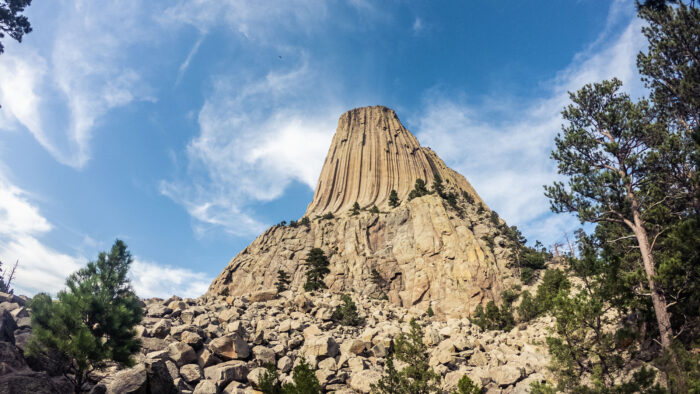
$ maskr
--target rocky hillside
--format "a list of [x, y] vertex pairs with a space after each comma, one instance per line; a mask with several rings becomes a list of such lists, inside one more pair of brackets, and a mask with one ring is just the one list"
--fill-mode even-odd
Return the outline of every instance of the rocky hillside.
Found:
[[[403, 127], [393, 111], [385, 107], [366, 107], [352, 110], [342, 115], [322, 171], [314, 197], [307, 211], [308, 224], [276, 225], [260, 236], [231, 261], [209, 288], [209, 295], [226, 294], [241, 296], [272, 289], [279, 270], [285, 271], [292, 279], [291, 288], [299, 291], [305, 280], [305, 260], [311, 248], [321, 248], [330, 259], [330, 273], [325, 278], [326, 285], [332, 292], [351, 292], [365, 296], [386, 296], [392, 304], [424, 311], [430, 306], [440, 318], [461, 318], [469, 315], [477, 305], [493, 300], [499, 303], [501, 292], [517, 282], [510, 268], [511, 258], [503, 232], [504, 221], [493, 216], [464, 177], [450, 169], [429, 149], [420, 147], [415, 137]], [[418, 177], [425, 180], [429, 188], [437, 176], [442, 182], [442, 192], [408, 199]], [[401, 203], [397, 208], [387, 204], [391, 190], [396, 190]], [[352, 214], [352, 207], [356, 202], [362, 209], [359, 214]]]
[[[137, 329], [142, 341], [142, 351], [135, 358], [138, 365], [118, 372], [114, 366], [94, 372], [92, 378], [98, 381], [92, 393], [254, 393], [263, 365], [276, 365], [283, 382], [290, 379], [292, 369], [303, 357], [311, 364], [325, 392], [348, 393], [366, 393], [381, 376], [389, 344], [399, 333], [408, 331], [409, 321], [414, 316], [423, 328], [423, 341], [428, 345], [431, 366], [440, 375], [442, 388], [449, 393], [464, 374], [486, 387], [489, 393], [510, 393], [525, 392], [532, 381], [540, 381], [549, 377], [545, 367], [549, 362], [543, 343], [550, 320], [541, 319], [507, 332], [484, 332], [465, 318], [440, 321], [379, 300], [356, 296], [359, 314], [365, 318], [364, 325], [357, 327], [344, 326], [332, 321], [331, 316], [340, 301], [338, 295], [326, 292], [313, 296], [286, 291], [279, 295], [263, 292], [247, 297], [205, 297], [193, 299], [146, 300], [146, 318]], [[52, 369], [35, 361], [31, 366], [48, 372], [32, 371], [20, 353], [29, 331], [26, 308], [13, 301], [12, 296], [0, 294], [4, 307], [2, 326], [0, 392], [16, 392], [17, 385], [31, 384], [35, 393], [69, 393], [73, 389], [56, 367]]]

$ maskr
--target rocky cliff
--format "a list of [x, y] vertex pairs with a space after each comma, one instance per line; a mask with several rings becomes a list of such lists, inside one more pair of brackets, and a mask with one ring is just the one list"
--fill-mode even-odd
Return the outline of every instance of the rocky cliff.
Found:
[[[510, 252], [502, 235], [503, 221], [490, 217], [490, 212], [464, 177], [447, 167], [434, 152], [419, 145], [417, 140], [400, 122], [394, 111], [384, 107], [366, 107], [352, 110], [341, 116], [312, 201], [307, 210], [308, 225], [290, 226], [277, 225], [265, 232], [231, 261], [209, 288], [208, 294], [243, 295], [274, 288], [278, 270], [286, 271], [292, 279], [291, 289], [300, 289], [305, 280], [305, 259], [311, 248], [321, 248], [330, 259], [330, 272], [324, 281], [333, 292], [352, 292], [367, 296], [386, 297], [394, 304], [425, 311], [430, 306], [439, 317], [453, 317], [469, 315], [477, 305], [492, 300], [499, 302], [501, 292], [515, 280], [509, 267]], [[417, 178], [424, 179], [429, 186], [437, 175], [441, 178], [445, 189], [441, 196], [435, 193], [408, 200]], [[396, 189], [401, 202], [397, 208], [388, 204], [389, 192]], [[351, 214], [351, 207], [356, 201], [364, 210], [356, 215]], [[366, 209], [375, 205], [380, 209], [378, 213]]]

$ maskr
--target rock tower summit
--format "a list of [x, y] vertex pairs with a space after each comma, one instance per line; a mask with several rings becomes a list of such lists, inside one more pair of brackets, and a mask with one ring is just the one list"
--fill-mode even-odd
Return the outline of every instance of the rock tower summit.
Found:
[[380, 208], [389, 208], [388, 202], [391, 189], [396, 190], [400, 199], [405, 199], [413, 188], [416, 180], [421, 177], [430, 186], [436, 173], [447, 183], [471, 194], [478, 201], [482, 201], [464, 177], [448, 168], [431, 149], [421, 147], [416, 138], [402, 124], [393, 109], [382, 106], [354, 108], [341, 116], [318, 181], [313, 200], [309, 205], [306, 214], [308, 216], [348, 211], [356, 201], [361, 207], [370, 207], [375, 204]]
[[[352, 292], [372, 297], [388, 298], [393, 304], [425, 311], [430, 306], [438, 317], [463, 317], [470, 314], [476, 306], [491, 300], [499, 302], [502, 291], [514, 282], [511, 253], [503, 233], [504, 222], [490, 218], [489, 209], [464, 177], [451, 169], [431, 150], [420, 146], [416, 138], [402, 125], [394, 111], [381, 105], [350, 110], [341, 116], [319, 178], [314, 197], [305, 214], [309, 224], [272, 226], [232, 259], [207, 290], [212, 294], [228, 294], [232, 296], [274, 293], [278, 270], [286, 272], [291, 280], [290, 291], [302, 294], [306, 269], [305, 260], [311, 248], [321, 248], [329, 258], [330, 272], [323, 280], [331, 292]], [[443, 191], [408, 199], [418, 177], [423, 179], [429, 189], [437, 175], [442, 179]], [[397, 190], [401, 205], [392, 208], [388, 203], [391, 190]], [[350, 214], [356, 201], [362, 209], [357, 215]], [[380, 212], [370, 210], [375, 204]]]

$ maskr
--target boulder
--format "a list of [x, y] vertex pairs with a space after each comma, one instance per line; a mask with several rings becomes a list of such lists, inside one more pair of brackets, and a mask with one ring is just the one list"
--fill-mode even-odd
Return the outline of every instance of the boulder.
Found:
[[165, 338], [170, 332], [172, 324], [169, 319], [162, 319], [154, 325], [150, 331], [151, 335], [158, 338]]
[[148, 394], [148, 379], [146, 367], [144, 364], [138, 364], [132, 368], [127, 369], [117, 372], [106, 386], [106, 394]]
[[193, 394], [218, 394], [218, 389], [219, 387], [216, 382], [209, 380], [203, 380], [198, 383], [193, 392]]
[[271, 349], [264, 346], [256, 346], [253, 348], [253, 352], [255, 359], [259, 361], [260, 365], [275, 364], [276, 360], [275, 352]]
[[172, 342], [168, 347], [168, 352], [171, 359], [176, 363], [178, 367], [192, 362], [196, 360], [197, 356], [193, 348], [185, 343], [179, 342]]
[[15, 344], [14, 331], [18, 328], [14, 318], [12, 316], [7, 310], [2, 309], [0, 312], [0, 341], [9, 342]]
[[7, 342], [0, 342], [0, 375], [2, 375], [16, 371], [26, 369], [28, 366], [19, 348], [17, 348], [14, 344]]
[[209, 380], [215, 381], [219, 387], [223, 387], [233, 380], [240, 381], [245, 381], [249, 371], [245, 362], [237, 360], [231, 361], [205, 368], [204, 371], [204, 376]]
[[492, 379], [498, 386], [502, 387], [506, 387], [516, 383], [524, 377], [524, 372], [523, 368], [517, 367], [508, 364], [498, 367], [491, 368], [489, 372]]
[[184, 380], [188, 383], [193, 384], [199, 381], [203, 376], [201, 368], [196, 364], [186, 364], [180, 368], [180, 374]]
[[40, 372], [24, 370], [22, 371], [0, 375], [0, 393], [9, 394], [24, 394], [28, 393], [35, 394], [70, 394], [74, 393], [73, 385], [68, 382], [65, 378], [60, 379], [52, 378], [44, 372]]
[[212, 340], [208, 346], [212, 353], [224, 359], [244, 359], [248, 357], [250, 353], [250, 349], [247, 343], [239, 336], [234, 334], [235, 335], [229, 335]]
[[350, 376], [350, 378], [347, 383], [354, 390], [361, 393], [369, 393], [371, 390], [371, 385], [376, 383], [382, 378], [382, 373], [376, 370], [364, 370], [366, 371], [353, 372]]
[[276, 298], [277, 296], [277, 291], [274, 289], [270, 289], [268, 290], [264, 290], [255, 292], [250, 295], [250, 301], [253, 302], [262, 302], [272, 300]]
[[248, 373], [247, 378], [248, 382], [249, 382], [255, 387], [259, 387], [259, 382], [260, 380], [267, 370], [266, 368], [262, 367], [258, 367], [253, 369]]
[[310, 338], [305, 342], [303, 351], [306, 355], [310, 356], [323, 357], [335, 357], [338, 353], [338, 346], [334, 339], [327, 335], [323, 335]]

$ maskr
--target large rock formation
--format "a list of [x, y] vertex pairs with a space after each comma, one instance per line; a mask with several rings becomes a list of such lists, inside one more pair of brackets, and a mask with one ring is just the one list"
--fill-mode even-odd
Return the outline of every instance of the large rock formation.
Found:
[[389, 208], [388, 202], [390, 191], [395, 189], [400, 199], [405, 199], [414, 186], [416, 179], [421, 178], [430, 186], [437, 173], [443, 181], [469, 193], [478, 202], [483, 202], [472, 187], [462, 175], [448, 168], [440, 158], [430, 149], [421, 147], [415, 137], [402, 125], [394, 111], [386, 107], [377, 106], [352, 109], [341, 116], [324, 164], [313, 199], [307, 210], [307, 216], [348, 211], [356, 201], [362, 208], [374, 205], [380, 208]]
[[[301, 289], [305, 280], [305, 258], [311, 248], [320, 247], [330, 258], [330, 272], [325, 279], [327, 286], [334, 292], [353, 292], [370, 296], [386, 296], [394, 304], [426, 310], [430, 306], [439, 317], [469, 315], [478, 304], [491, 300], [499, 302], [501, 291], [509, 287], [514, 279], [509, 267], [510, 251], [502, 234], [503, 221], [490, 217], [490, 212], [464, 177], [449, 168], [430, 149], [420, 147], [415, 137], [403, 127], [393, 111], [385, 107], [367, 107], [352, 110], [342, 115], [322, 171], [314, 197], [307, 211], [308, 225], [286, 226], [278, 225], [270, 228], [234, 258], [210, 286], [209, 294], [245, 295], [273, 289], [279, 269], [291, 275], [293, 289]], [[442, 197], [435, 193], [409, 200], [408, 196], [418, 177], [430, 185], [437, 175], [442, 179], [445, 190]], [[356, 201], [363, 209], [376, 205], [381, 211], [375, 214], [365, 210], [354, 216], [349, 210]], [[397, 190], [401, 203], [396, 209], [389, 206], [388, 200], [391, 189]], [[444, 197], [449, 194], [456, 197], [451, 203]]]

